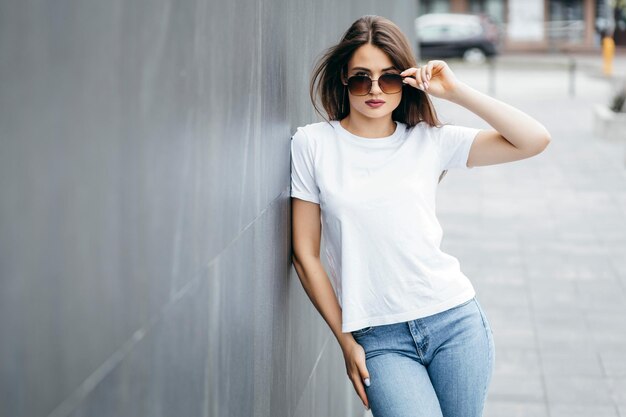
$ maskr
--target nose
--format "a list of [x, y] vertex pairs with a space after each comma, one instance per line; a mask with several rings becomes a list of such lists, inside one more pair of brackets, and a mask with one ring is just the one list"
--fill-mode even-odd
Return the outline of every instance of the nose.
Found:
[[378, 81], [378, 79], [374, 80], [372, 80], [372, 86], [370, 92], [370, 94], [372, 94], [376, 95], [382, 93], [382, 91], [379, 86]]

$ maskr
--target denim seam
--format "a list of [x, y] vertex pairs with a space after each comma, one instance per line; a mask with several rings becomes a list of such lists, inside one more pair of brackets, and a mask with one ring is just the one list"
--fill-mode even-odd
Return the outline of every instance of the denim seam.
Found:
[[416, 319], [415, 318], [414, 323], [419, 333], [423, 335], [424, 340], [422, 344], [415, 343], [416, 347], [416, 350], [421, 361], [424, 365], [426, 363], [423, 353], [427, 352], [429, 344], [429, 340], [428, 335], [429, 334], [427, 325], [426, 325], [424, 320]]
[[[477, 301], [474, 298], [474, 301], [478, 309], [486, 336], [488, 347], [487, 345], [488, 356], [487, 354], [488, 360], [488, 364], [491, 364], [492, 356], [491, 343], [489, 331], [486, 324], [484, 314]], [[489, 383], [486, 381], [483, 393], [483, 408], [486, 401]]]

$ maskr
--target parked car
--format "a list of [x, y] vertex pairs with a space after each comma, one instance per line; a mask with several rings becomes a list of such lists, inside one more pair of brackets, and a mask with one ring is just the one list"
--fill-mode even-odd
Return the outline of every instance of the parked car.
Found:
[[501, 31], [497, 24], [485, 15], [481, 15], [454, 13], [431, 13], [422, 15], [415, 19], [415, 27], [421, 58], [439, 58], [460, 57], [469, 62], [476, 63], [484, 62], [487, 57], [498, 55], [501, 41]]

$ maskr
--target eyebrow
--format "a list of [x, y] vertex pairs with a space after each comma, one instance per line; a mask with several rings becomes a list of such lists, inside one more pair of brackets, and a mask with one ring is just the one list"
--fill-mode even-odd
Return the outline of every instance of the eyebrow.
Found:
[[[367, 68], [363, 67], [355, 67], [350, 71], [360, 70], [364, 70], [368, 72], [372, 72]], [[385, 68], [381, 71], [396, 70], [397, 70], [397, 68], [393, 66], [391, 67]]]

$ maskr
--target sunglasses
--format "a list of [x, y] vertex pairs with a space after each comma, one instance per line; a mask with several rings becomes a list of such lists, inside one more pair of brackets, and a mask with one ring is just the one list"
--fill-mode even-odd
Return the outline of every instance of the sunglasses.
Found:
[[383, 74], [376, 80], [372, 80], [368, 75], [355, 75], [348, 78], [347, 82], [347, 86], [350, 92], [354, 95], [361, 96], [369, 94], [372, 87], [373, 81], [377, 81], [380, 88], [385, 94], [395, 94], [401, 92], [404, 84], [403, 81], [404, 77], [399, 74]]

